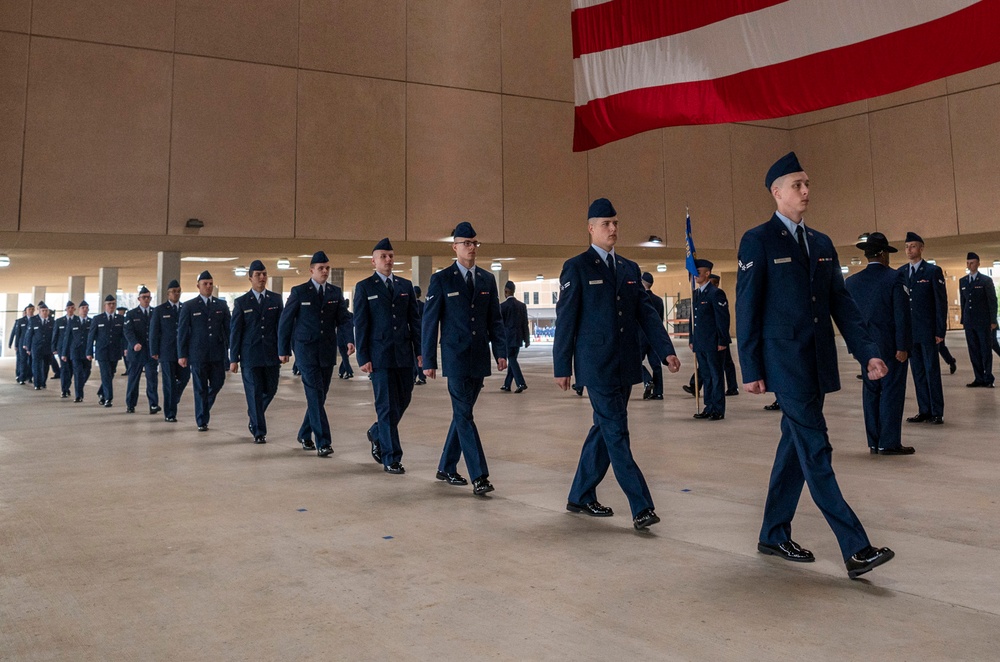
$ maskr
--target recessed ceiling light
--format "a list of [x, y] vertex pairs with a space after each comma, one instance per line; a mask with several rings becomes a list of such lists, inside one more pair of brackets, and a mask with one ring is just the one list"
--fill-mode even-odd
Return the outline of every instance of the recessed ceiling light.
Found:
[[278, 259], [276, 265], [278, 269], [290, 269], [291, 267], [289, 259], [285, 258], [280, 258], [282, 259]]
[[0, 254], [0, 268], [7, 267], [10, 265], [10, 257], [5, 254]]
[[238, 257], [217, 257], [195, 256], [187, 256], [180, 259], [183, 262], [195, 262], [212, 263], [234, 261], [238, 259]]

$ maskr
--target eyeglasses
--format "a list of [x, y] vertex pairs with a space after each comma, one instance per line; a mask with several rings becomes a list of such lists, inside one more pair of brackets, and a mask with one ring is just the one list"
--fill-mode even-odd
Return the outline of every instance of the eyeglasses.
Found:
[[470, 240], [465, 240], [463, 241], [456, 241], [454, 245], [461, 245], [467, 248], [479, 247], [482, 244], [478, 241]]

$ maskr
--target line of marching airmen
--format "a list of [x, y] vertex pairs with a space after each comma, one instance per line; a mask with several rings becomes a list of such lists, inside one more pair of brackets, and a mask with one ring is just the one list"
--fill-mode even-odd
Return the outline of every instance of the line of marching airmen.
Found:
[[[367, 431], [372, 457], [389, 474], [404, 474], [398, 425], [410, 402], [414, 385], [437, 376], [439, 337], [443, 372], [447, 377], [453, 415], [435, 477], [450, 485], [469, 485], [457, 466], [463, 456], [476, 496], [494, 491], [473, 409], [494, 362], [501, 372], [529, 340], [509, 282], [502, 309], [493, 275], [475, 265], [479, 243], [472, 225], [463, 221], [454, 230], [455, 263], [432, 275], [422, 312], [413, 283], [393, 275], [394, 253], [388, 237], [373, 247], [373, 275], [356, 284], [352, 317], [341, 289], [329, 283], [330, 263], [322, 250], [311, 257], [309, 281], [293, 287], [286, 302], [266, 289], [267, 271], [258, 259], [249, 268], [250, 291], [235, 300], [233, 310], [214, 296], [211, 273], [198, 276], [198, 296], [181, 303], [178, 282], [169, 283], [166, 301], [151, 309], [148, 289], [140, 290], [139, 306], [120, 316], [113, 296], [106, 297], [104, 312], [89, 320], [86, 301], [76, 310], [69, 304], [54, 347], [75, 382], [75, 401], [80, 403], [93, 358], [101, 367], [100, 405], [113, 406], [113, 381], [124, 338], [129, 353], [126, 411], [135, 412], [141, 375], [145, 373], [151, 415], [160, 412], [155, 375], [162, 374], [164, 420], [176, 423], [177, 401], [189, 380], [193, 382], [197, 430], [208, 430], [212, 406], [228, 371], [242, 374], [253, 441], [266, 443], [266, 411], [276, 392], [280, 367], [294, 355], [308, 404], [296, 441], [322, 458], [334, 453], [325, 403], [336, 362], [338, 330], [348, 329], [347, 354], [357, 353], [361, 371], [371, 376], [377, 420]], [[791, 524], [804, 483], [836, 535], [849, 576], [853, 579], [894, 558], [892, 549], [872, 546], [862, 525], [842, 495], [831, 466], [831, 450], [823, 410], [825, 394], [840, 389], [833, 319], [863, 370], [866, 428], [873, 455], [912, 454], [899, 443], [899, 426], [907, 357], [913, 361], [919, 412], [910, 422], [943, 422], [936, 346], [944, 339], [944, 308], [925, 303], [942, 299], [943, 279], [940, 269], [921, 260], [922, 239], [910, 232], [905, 241], [910, 264], [897, 271], [886, 268], [893, 248], [876, 232], [858, 244], [870, 261], [868, 269], [844, 282], [834, 245], [826, 235], [804, 224], [810, 182], [793, 152], [770, 167], [764, 181], [777, 209], [769, 221], [746, 232], [740, 242], [736, 294], [737, 338], [745, 392], [774, 394], [783, 418], [757, 550], [793, 562], [813, 562], [814, 555], [791, 539]], [[563, 390], [588, 391], [594, 422], [584, 442], [565, 509], [593, 517], [613, 517], [613, 510], [598, 501], [596, 491], [610, 467], [628, 499], [634, 528], [641, 531], [659, 522], [648, 486], [631, 452], [627, 410], [632, 386], [642, 381], [641, 358], [652, 356], [675, 374], [681, 365], [637, 264], [615, 253], [619, 217], [610, 201], [601, 197], [588, 210], [589, 249], [563, 264], [553, 349], [554, 383]], [[692, 347], [703, 364], [707, 408], [694, 417], [704, 420], [724, 419], [723, 358], [729, 343], [727, 300], [708, 283], [712, 264], [700, 260], [694, 307], [706, 337], [692, 339]], [[993, 386], [989, 337], [996, 328], [996, 296], [989, 277], [978, 273], [978, 256], [969, 253], [970, 276], [961, 279], [963, 319], [977, 376], [971, 387]], [[14, 330], [27, 353], [18, 366], [18, 382], [27, 381], [24, 365], [30, 358], [35, 389], [45, 388], [54, 326], [43, 303], [38, 314]], [[512, 364], [513, 376], [502, 389], [525, 390], [523, 375]], [[663, 391], [654, 384], [645, 395], [653, 399]]]

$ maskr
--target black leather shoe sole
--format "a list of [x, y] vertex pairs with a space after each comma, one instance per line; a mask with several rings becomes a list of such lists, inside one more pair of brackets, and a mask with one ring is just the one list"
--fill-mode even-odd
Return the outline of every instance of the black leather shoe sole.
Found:
[[[773, 545], [759, 542], [757, 548], [759, 553], [776, 556], [788, 561], [806, 563], [814, 562], [815, 558], [810, 551], [808, 556], [799, 557], [787, 554], [777, 545]], [[809, 550], [803, 550], [805, 553]]]
[[439, 471], [436, 474], [436, 479], [442, 481], [446, 482], [451, 485], [462, 486], [467, 485], [468, 481], [458, 473], [450, 474]]
[[655, 513], [650, 511], [649, 513], [643, 513], [641, 514], [633, 520], [633, 525], [636, 530], [644, 530], [651, 526], [660, 522], [661, 520]]
[[600, 511], [593, 508], [594, 504], [577, 504], [569, 501], [566, 506], [567, 511], [575, 513], [582, 513], [594, 517], [609, 517], [614, 515], [613, 511], [610, 507], [606, 507], [599, 504], [596, 504]]
[[848, 561], [848, 574], [850, 579], [854, 579], [889, 561], [894, 557], [894, 553], [891, 549], [885, 548], [884, 552], [878, 555], [867, 563], [851, 567], [851, 560]]
[[915, 453], [915, 449], [912, 447], [901, 446], [891, 448], [881, 449], [878, 451], [880, 455], [910, 455]]

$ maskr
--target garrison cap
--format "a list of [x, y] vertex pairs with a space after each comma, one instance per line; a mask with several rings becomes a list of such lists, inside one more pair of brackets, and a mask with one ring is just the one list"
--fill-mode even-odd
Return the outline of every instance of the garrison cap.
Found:
[[373, 252], [381, 250], [384, 251], [394, 251], [389, 238], [385, 237], [377, 243], [373, 249]]
[[151, 294], [148, 288], [144, 286], [142, 286], [138, 292], [139, 295], [147, 294]]
[[73, 301], [69, 300], [65, 305], [65, 308], [75, 307], [75, 305]]
[[969, 252], [967, 255], [967, 260], [978, 260], [980, 259], [978, 255], [974, 252]]
[[37, 308], [40, 309], [48, 309], [48, 308], [44, 301], [39, 301], [38, 305], [37, 303]]
[[167, 289], [171, 289], [180, 288], [180, 284], [179, 283], [175, 278], [168, 283], [167, 288]]
[[86, 300], [82, 300], [79, 305], [79, 307], [83, 307], [85, 306], [89, 308], [89, 304]]
[[315, 252], [311, 259], [310, 265], [316, 264], [327, 263], [330, 261], [323, 250]]
[[198, 281], [207, 280], [213, 280], [213, 278], [209, 271], [205, 269], [198, 277]]
[[504, 289], [513, 292], [517, 291], [516, 290], [515, 284], [511, 281], [508, 280], [504, 285]]
[[600, 198], [593, 201], [588, 208], [588, 219], [593, 218], [612, 218], [617, 216], [617, 212], [609, 199], [605, 198]]
[[765, 179], [765, 187], [769, 191], [774, 181], [783, 176], [794, 173], [804, 171], [798, 160], [795, 152], [790, 152], [776, 161], [768, 170]]
[[898, 252], [898, 250], [890, 245], [884, 234], [879, 232], [873, 232], [868, 234], [866, 240], [857, 243], [856, 247], [863, 250], [867, 257], [872, 257], [883, 252], [890, 253]]
[[641, 280], [651, 285], [653, 284], [654, 280], [652, 274], [648, 272], [643, 272], [641, 275]]
[[453, 231], [453, 237], [475, 238], [478, 235], [471, 224], [467, 222], [460, 222]]
[[266, 271], [266, 268], [261, 260], [254, 260], [250, 265], [248, 271], [249, 274], [252, 274], [257, 271]]
[[925, 243], [921, 236], [913, 232], [908, 231], [905, 238], [905, 242], [916, 242]]
[[710, 261], [705, 259], [696, 259], [695, 262], [695, 268], [706, 268], [710, 270], [710, 271], [714, 268], [714, 264]]
[[109, 294], [105, 297], [104, 301], [105, 303], [110, 302], [116, 302], [116, 298], [113, 294]]

